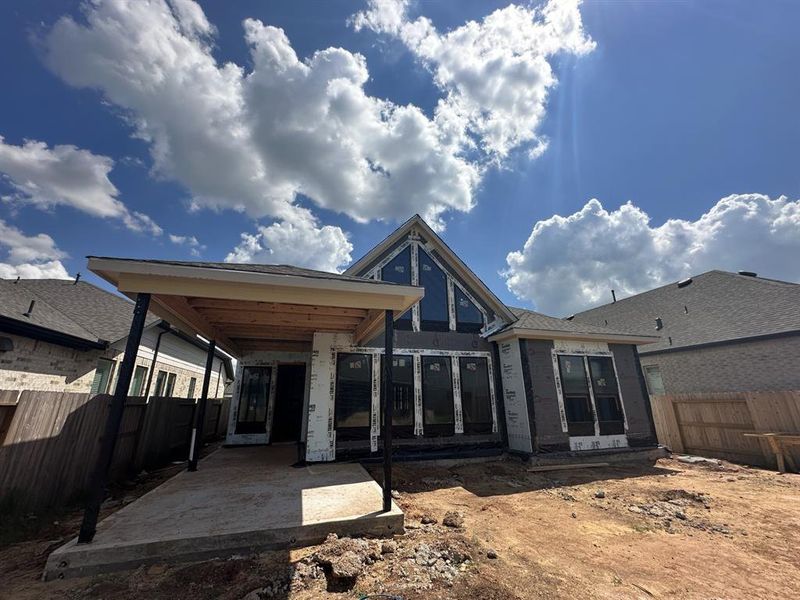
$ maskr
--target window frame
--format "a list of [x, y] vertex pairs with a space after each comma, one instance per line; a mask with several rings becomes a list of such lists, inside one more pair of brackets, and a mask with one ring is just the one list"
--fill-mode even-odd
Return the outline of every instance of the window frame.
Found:
[[[424, 437], [450, 437], [456, 434], [455, 390], [453, 384], [453, 356], [449, 355], [422, 355], [421, 362], [422, 368], [420, 389], [422, 404], [422, 415], [423, 433]], [[446, 359], [448, 365], [449, 397], [452, 414], [450, 423], [436, 423], [428, 424], [426, 417], [426, 388], [425, 384], [426, 364], [426, 359]]]
[[[554, 372], [557, 378], [557, 387], [559, 406], [562, 418], [562, 430], [572, 438], [594, 438], [598, 440], [602, 438], [608, 438], [612, 439], [626, 436], [628, 429], [627, 413], [626, 412], [614, 355], [610, 352], [589, 352], [571, 351], [552, 349]], [[594, 421], [594, 431], [590, 433], [573, 433], [570, 429], [566, 402], [568, 395], [565, 388], [560, 357], [580, 358], [589, 394], [589, 405]], [[601, 397], [615, 396], [622, 416], [622, 431], [618, 431], [619, 427], [605, 427], [606, 432], [602, 431], [600, 416], [597, 409], [596, 388], [594, 384], [589, 360], [593, 358], [609, 359], [615, 380], [616, 394], [603, 393]], [[569, 396], [577, 396], [577, 394], [569, 394]], [[607, 423], [616, 423], [616, 421], [610, 421]]]
[[[399, 353], [393, 353], [393, 360], [400, 358], [408, 359], [411, 362], [409, 366], [411, 378], [410, 393], [410, 405], [411, 423], [397, 423], [393, 418], [392, 430], [393, 437], [404, 438], [409, 438], [414, 437], [414, 426], [416, 422], [415, 384], [414, 369], [414, 359], [413, 354]], [[385, 354], [381, 353], [378, 357], [377, 364], [380, 370], [380, 376], [382, 379], [384, 372]], [[378, 408], [380, 413], [378, 418], [379, 436], [383, 433], [383, 413], [379, 399]], [[399, 367], [393, 366], [392, 379], [394, 390], [394, 394], [396, 394], [398, 385], [409, 385], [405, 383], [399, 384], [396, 376], [395, 369]], [[397, 414], [397, 398], [395, 397], [395, 406], [393, 412], [393, 417]], [[381, 386], [379, 394], [383, 391]]]
[[108, 376], [101, 390], [99, 385], [97, 390], [93, 392], [95, 395], [108, 394], [114, 377], [116, 363], [114, 360], [102, 357], [97, 358], [97, 364], [95, 368], [95, 372], [90, 389], [90, 393], [92, 393], [97, 377], [100, 372], [99, 367], [102, 363], [108, 365]]
[[190, 398], [189, 399], [194, 397], [194, 393], [196, 389], [197, 378], [195, 377], [190, 377], [188, 387], [187, 394], [187, 398]]
[[[494, 427], [494, 411], [492, 405], [492, 383], [491, 379], [493, 374], [488, 357], [478, 356], [461, 356], [455, 357], [458, 361], [459, 389], [463, 422], [463, 433], [467, 435], [471, 435], [492, 434]], [[464, 375], [465, 371], [464, 362], [471, 361], [481, 361], [484, 363], [486, 375], [486, 401], [488, 409], [489, 421], [482, 421], [468, 422], [467, 416], [467, 412], [464, 408]]]
[[[334, 405], [333, 426], [337, 440], [346, 441], [362, 441], [370, 439], [371, 427], [373, 420], [372, 407], [373, 365], [373, 359], [372, 354], [355, 351], [342, 351], [336, 353], [334, 368]], [[367, 424], [362, 426], [339, 427], [338, 423], [340, 402], [338, 397], [342, 391], [339, 373], [339, 366], [343, 358], [359, 356], [364, 358], [367, 366], [368, 376], [366, 381], [368, 385], [367, 398], [368, 411], [367, 416]]]
[[[134, 372], [131, 380], [131, 384], [129, 392], [129, 396], [134, 397], [142, 397], [144, 396], [146, 381], [149, 370], [149, 368], [143, 365], [135, 365]], [[137, 374], [142, 374], [141, 378], [137, 381]], [[138, 383], [138, 391], [136, 388]]]
[[[267, 429], [269, 425], [269, 407], [274, 386], [275, 370], [272, 365], [243, 365], [241, 373], [241, 381], [238, 393], [236, 408], [236, 416], [234, 422], [234, 434], [240, 435], [257, 434], [266, 435]], [[266, 372], [268, 377], [266, 388], [266, 396], [264, 408], [264, 420], [257, 419], [247, 420], [243, 420], [242, 402], [247, 399], [246, 393], [250, 391], [245, 389], [245, 373], [249, 370], [257, 370]], [[257, 408], [254, 416], [257, 416]]]
[[[656, 364], [649, 365], [642, 365], [642, 369], [648, 394], [654, 396], [659, 395], [665, 395], [666, 391], [663, 380], [663, 375], [660, 368], [660, 365]], [[661, 392], [654, 391], [653, 386], [650, 379], [652, 370], [656, 372], [661, 383]]]

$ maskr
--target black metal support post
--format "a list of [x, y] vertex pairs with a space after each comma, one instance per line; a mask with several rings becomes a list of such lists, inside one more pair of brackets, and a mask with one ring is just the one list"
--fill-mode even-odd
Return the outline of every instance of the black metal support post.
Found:
[[89, 496], [78, 538], [78, 543], [90, 543], [95, 535], [100, 506], [104, 497], [115, 446], [134, 369], [135, 362], [150, 303], [150, 293], [139, 293], [137, 297], [133, 313], [133, 317], [117, 382], [109, 411], [98, 457], [89, 487]]
[[392, 499], [391, 494], [392, 452], [393, 396], [394, 392], [393, 383], [393, 353], [394, 319], [392, 310], [385, 310], [385, 349], [382, 378], [383, 382], [382, 404], [383, 408], [383, 446], [384, 462], [383, 501], [383, 511], [387, 512], [391, 510]]
[[208, 393], [210, 381], [210, 376], [213, 369], [213, 362], [215, 354], [216, 344], [214, 340], [210, 340], [209, 344], [202, 389], [202, 392], [196, 416], [189, 453], [189, 458], [188, 471], [193, 472], [197, 470], [197, 463], [202, 443]]

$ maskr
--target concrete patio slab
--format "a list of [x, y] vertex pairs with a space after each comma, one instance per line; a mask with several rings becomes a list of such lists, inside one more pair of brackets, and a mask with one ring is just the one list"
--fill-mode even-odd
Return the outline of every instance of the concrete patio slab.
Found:
[[296, 453], [293, 447], [222, 448], [201, 461], [197, 473], [182, 472], [99, 523], [93, 543], [77, 545], [77, 538], [51, 553], [44, 572], [45, 579], [82, 576], [132, 568], [155, 562], [175, 562], [227, 557], [269, 549], [295, 547], [321, 542], [328, 534], [385, 536], [403, 532], [404, 515], [394, 503], [390, 512], [382, 513], [382, 489], [359, 464], [336, 463], [295, 468], [291, 466]]

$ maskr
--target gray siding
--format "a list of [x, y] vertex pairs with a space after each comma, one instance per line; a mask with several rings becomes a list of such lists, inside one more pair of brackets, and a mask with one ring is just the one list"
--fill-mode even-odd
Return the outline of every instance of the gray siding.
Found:
[[650, 399], [645, 395], [639, 370], [636, 364], [636, 353], [633, 345], [609, 344], [609, 349], [613, 352], [624, 407], [628, 423], [627, 440], [632, 447], [657, 443], [648, 404]]
[[[693, 393], [739, 391], [800, 390], [800, 334], [764, 340], [729, 344], [650, 355], [641, 355], [641, 365], [657, 365], [660, 369], [666, 393]], [[646, 346], [640, 350], [646, 352]]]
[[559, 407], [552, 363], [552, 356], [553, 342], [548, 340], [522, 340], [523, 358], [523, 369], [527, 365], [531, 389], [526, 389], [527, 397], [533, 401], [535, 448], [545, 450], [569, 450], [569, 435], [562, 431]]

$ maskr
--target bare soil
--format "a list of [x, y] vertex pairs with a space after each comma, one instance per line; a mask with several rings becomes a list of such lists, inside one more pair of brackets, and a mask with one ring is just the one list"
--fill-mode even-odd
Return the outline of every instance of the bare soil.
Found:
[[794, 598], [800, 592], [800, 477], [725, 463], [692, 465], [663, 458], [654, 464], [533, 473], [515, 459], [442, 468], [412, 462], [394, 466], [397, 500], [406, 513], [407, 533], [387, 545], [383, 540], [330, 539], [322, 546], [191, 564], [146, 566], [125, 573], [44, 583], [39, 580], [48, 552], [76, 532], [80, 512], [64, 516], [57, 524], [29, 532], [26, 539], [0, 547], [0, 598], [216, 598], [258, 600], [273, 598], [299, 600], [367, 598], [506, 600], [536, 598], [696, 598], [709, 599]]

